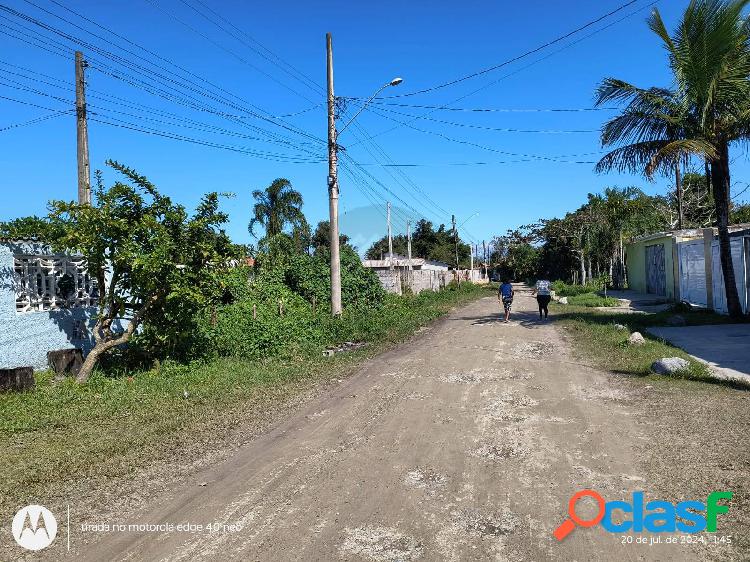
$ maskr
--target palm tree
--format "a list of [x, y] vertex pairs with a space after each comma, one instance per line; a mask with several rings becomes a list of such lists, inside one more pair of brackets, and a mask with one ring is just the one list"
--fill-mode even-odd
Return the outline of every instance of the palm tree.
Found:
[[258, 223], [265, 228], [267, 239], [280, 234], [288, 224], [303, 230], [307, 225], [302, 209], [303, 199], [301, 194], [292, 188], [291, 182], [286, 179], [280, 178], [275, 180], [264, 190], [255, 190], [252, 195], [256, 202], [253, 207], [253, 217], [249, 224], [249, 231], [254, 236], [254, 228]]
[[658, 10], [654, 10], [648, 21], [649, 27], [660, 37], [668, 54], [669, 63], [675, 81], [673, 89], [654, 88], [642, 89], [622, 81], [610, 78], [603, 81], [597, 92], [597, 104], [613, 101], [627, 101], [628, 105], [622, 113], [603, 126], [602, 146], [620, 145], [603, 157], [597, 165], [598, 172], [614, 169], [642, 172], [649, 178], [656, 172], [674, 169], [682, 159], [696, 156], [708, 162], [716, 210], [721, 262], [729, 313], [735, 318], [742, 315], [732, 262], [729, 237], [730, 179], [729, 147], [732, 142], [750, 139], [750, 24], [741, 15], [750, 0], [691, 0], [674, 34], [669, 34]]

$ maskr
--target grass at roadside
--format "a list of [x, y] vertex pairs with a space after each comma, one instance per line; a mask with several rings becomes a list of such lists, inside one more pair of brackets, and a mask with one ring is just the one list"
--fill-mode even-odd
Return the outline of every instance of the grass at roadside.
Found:
[[0, 394], [0, 474], [0, 507], [3, 511], [28, 501], [38, 494], [77, 479], [104, 475], [115, 478], [135, 471], [144, 465], [184, 454], [187, 446], [218, 438], [251, 413], [262, 419], [264, 410], [306, 388], [314, 381], [332, 379], [350, 374], [361, 361], [412, 335], [417, 329], [454, 308], [490, 293], [485, 288], [464, 283], [461, 288], [400, 299], [390, 298], [381, 310], [343, 321], [362, 323], [367, 326], [368, 346], [360, 350], [324, 359], [320, 349], [293, 357], [255, 360], [234, 357], [184, 365], [166, 363], [157, 368], [120, 377], [106, 377], [98, 372], [85, 386], [68, 381], [55, 385], [47, 373], [40, 374], [36, 389], [27, 393]]
[[612, 307], [620, 305], [620, 300], [610, 297], [604, 297], [595, 293], [586, 293], [568, 297], [568, 301], [569, 305], [587, 307]]
[[[727, 384], [744, 388], [743, 384], [718, 380], [710, 376], [708, 368], [680, 349], [649, 334], [646, 329], [652, 326], [666, 326], [675, 313], [671, 311], [649, 314], [630, 314], [596, 310], [583, 306], [553, 304], [550, 307], [557, 320], [572, 338], [577, 354], [585, 358], [586, 362], [607, 370], [642, 376], [652, 375], [651, 366], [654, 361], [666, 357], [680, 357], [689, 361], [691, 366], [679, 375], [684, 378]], [[707, 311], [679, 311], [686, 325], [720, 324], [729, 322], [729, 318]], [[645, 344], [638, 346], [628, 344], [628, 337], [637, 330], [645, 337]], [[616, 324], [624, 325], [627, 329], [617, 328]]]

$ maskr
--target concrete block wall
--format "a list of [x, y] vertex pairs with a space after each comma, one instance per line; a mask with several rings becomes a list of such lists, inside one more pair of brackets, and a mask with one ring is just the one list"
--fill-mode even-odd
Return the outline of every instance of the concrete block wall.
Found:
[[[387, 292], [402, 295], [408, 288], [414, 295], [426, 290], [439, 291], [456, 278], [453, 271], [437, 270], [409, 270], [401, 268], [392, 270], [376, 270], [379, 280]], [[485, 279], [482, 279], [479, 269], [472, 272], [461, 270], [461, 279], [478, 283], [489, 282]]]
[[0, 368], [9, 368], [30, 366], [36, 369], [43, 369], [47, 367], [47, 351], [79, 347], [88, 352], [92, 344], [90, 335], [84, 339], [76, 338], [81, 332], [81, 322], [87, 326], [85, 333], [89, 334], [93, 325], [92, 317], [95, 308], [79, 308], [17, 313], [15, 299], [15, 283], [14, 254], [50, 254], [49, 249], [39, 243], [29, 242], [0, 242]]

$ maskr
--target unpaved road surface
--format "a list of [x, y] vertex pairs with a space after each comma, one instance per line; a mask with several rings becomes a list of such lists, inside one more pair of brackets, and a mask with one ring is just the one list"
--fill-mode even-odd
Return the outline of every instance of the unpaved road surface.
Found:
[[[552, 323], [538, 321], [530, 295], [518, 294], [512, 324], [501, 324], [496, 298], [486, 297], [438, 322], [413, 341], [367, 363], [362, 370], [223, 461], [178, 484], [137, 512], [122, 515], [121, 524], [175, 525], [174, 530], [143, 532], [73, 532], [72, 554], [84, 560], [251, 560], [361, 560], [384, 561], [439, 560], [704, 560], [707, 553], [684, 544], [647, 546], [623, 543], [623, 537], [600, 528], [577, 529], [561, 543], [551, 533], [564, 519], [569, 497], [581, 488], [594, 488], [607, 499], [628, 499], [631, 491], [644, 490], [652, 498], [651, 480], [640, 458], [649, 425], [636, 422], [638, 392], [611, 375], [581, 366], [571, 359], [566, 344]], [[177, 525], [203, 525], [201, 532], [177, 531]], [[581, 516], [591, 515], [585, 500], [579, 503]], [[671, 470], [688, 471], [677, 463]]]

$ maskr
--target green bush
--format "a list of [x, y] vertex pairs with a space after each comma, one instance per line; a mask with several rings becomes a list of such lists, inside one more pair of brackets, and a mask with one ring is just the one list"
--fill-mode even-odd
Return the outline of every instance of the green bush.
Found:
[[[330, 259], [327, 247], [318, 252], [314, 256], [304, 255], [295, 256], [285, 268], [283, 274], [285, 285], [311, 303], [315, 300], [317, 309], [330, 310]], [[380, 307], [385, 296], [385, 292], [377, 276], [373, 270], [364, 267], [359, 257], [350, 246], [341, 246], [341, 265], [342, 305], [344, 308], [369, 309]]]
[[604, 297], [592, 292], [586, 293], [568, 297], [568, 304], [587, 307], [612, 307], [620, 305], [620, 300], [610, 297]]
[[567, 296], [567, 297], [579, 295], [587, 293], [594, 293], [603, 289], [602, 284], [597, 282], [589, 283], [582, 285], [576, 285], [568, 284], [560, 280], [552, 282], [552, 288], [557, 296]]
[[[361, 301], [345, 308], [341, 318], [332, 318], [328, 308], [314, 312], [310, 303], [286, 285], [278, 272], [255, 280], [247, 299], [218, 307], [214, 315], [205, 314], [200, 324], [200, 337], [203, 349], [214, 355], [257, 358], [273, 356], [294, 357], [348, 341], [366, 342], [395, 341], [424, 323], [438, 317], [445, 312], [445, 306], [465, 297], [472, 297], [485, 289], [470, 283], [464, 283], [449, 290], [436, 293], [424, 292], [419, 295], [400, 296], [383, 294], [375, 306], [366, 307]], [[284, 313], [279, 315], [279, 299], [282, 303]]]

